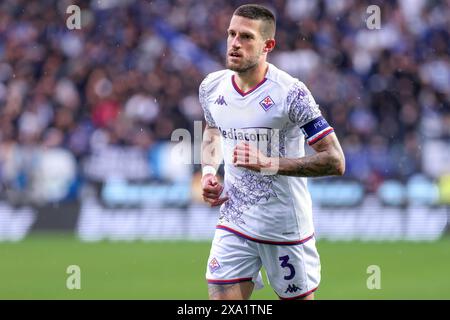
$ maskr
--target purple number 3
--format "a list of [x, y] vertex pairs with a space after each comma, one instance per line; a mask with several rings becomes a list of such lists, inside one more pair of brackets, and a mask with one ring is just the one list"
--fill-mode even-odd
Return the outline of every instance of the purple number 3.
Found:
[[290, 270], [290, 274], [284, 277], [285, 280], [290, 280], [294, 278], [295, 274], [295, 270], [292, 264], [288, 263], [289, 257], [288, 255], [279, 257], [280, 262], [282, 260], [281, 267], [285, 268], [289, 268]]

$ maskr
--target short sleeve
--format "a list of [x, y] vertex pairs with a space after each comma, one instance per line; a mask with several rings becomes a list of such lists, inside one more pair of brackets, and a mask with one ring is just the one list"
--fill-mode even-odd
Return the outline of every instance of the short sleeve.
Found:
[[217, 127], [209, 109], [207, 101], [207, 95], [206, 82], [207, 78], [205, 78], [202, 82], [199, 87], [199, 101], [204, 113], [204, 116], [207, 123], [210, 127]]
[[311, 145], [322, 139], [334, 131], [334, 130], [322, 116], [319, 107], [316, 103], [311, 93], [305, 85], [298, 81], [292, 87], [288, 94], [287, 107], [288, 105], [288, 117], [291, 122], [299, 126], [305, 136], [307, 143]]
[[318, 106], [315, 101], [311, 93], [305, 85], [301, 82], [297, 81], [290, 90], [288, 94], [287, 102], [288, 110], [288, 114], [290, 121], [296, 124], [301, 127], [310, 121], [322, 115]]

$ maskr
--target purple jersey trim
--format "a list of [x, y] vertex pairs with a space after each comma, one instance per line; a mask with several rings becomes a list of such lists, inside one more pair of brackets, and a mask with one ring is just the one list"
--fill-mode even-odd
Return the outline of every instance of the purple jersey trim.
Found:
[[207, 279], [208, 284], [231, 284], [243, 282], [247, 281], [251, 281], [252, 280], [251, 276], [250, 278], [241, 278], [225, 280]]
[[301, 298], [309, 295], [318, 289], [318, 287], [315, 288], [304, 293], [297, 296], [291, 297], [282, 297], [278, 295], [281, 300], [293, 300]]
[[260, 243], [274, 245], [297, 245], [302, 244], [314, 237], [314, 233], [306, 238], [301, 240], [291, 241], [282, 241], [282, 242], [263, 240], [254, 238], [244, 234], [231, 228], [221, 225], [217, 225], [215, 229], [219, 229], [227, 231], [235, 234], [236, 235], [249, 240]]
[[234, 76], [234, 74], [231, 79], [232, 79], [232, 84], [235, 89], [241, 96], [245, 96], [249, 94], [254, 91], [264, 83], [266, 82], [267, 78], [265, 78], [255, 86], [246, 92], [242, 91], [238, 86], [235, 81]]

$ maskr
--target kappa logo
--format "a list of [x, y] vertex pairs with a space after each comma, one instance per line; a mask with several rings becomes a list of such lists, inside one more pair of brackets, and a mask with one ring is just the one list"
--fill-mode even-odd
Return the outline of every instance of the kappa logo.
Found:
[[294, 293], [298, 291], [298, 290], [302, 290], [302, 289], [298, 287], [294, 284], [290, 285], [292, 284], [289, 284], [287, 289], [286, 289], [285, 293]]
[[216, 271], [221, 267], [219, 263], [216, 258], [214, 258], [210, 261], [209, 266], [210, 272], [213, 273]]
[[226, 100], [225, 102], [224, 96], [220, 95], [219, 96], [214, 103], [214, 104], [223, 105], [227, 105]]
[[267, 111], [272, 107], [275, 105], [275, 104], [271, 97], [269, 96], [268, 96], [263, 99], [263, 100], [259, 102], [260, 106], [266, 111]]

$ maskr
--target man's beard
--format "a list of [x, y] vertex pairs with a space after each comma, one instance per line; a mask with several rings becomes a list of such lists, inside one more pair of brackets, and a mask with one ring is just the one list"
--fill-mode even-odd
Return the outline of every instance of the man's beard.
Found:
[[236, 72], [239, 73], [244, 73], [254, 68], [258, 65], [258, 63], [257, 59], [245, 61], [243, 65], [239, 66], [234, 66], [230, 64], [229, 63], [228, 56], [226, 59], [226, 68]]

